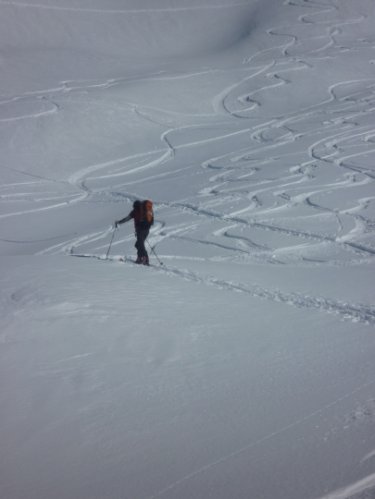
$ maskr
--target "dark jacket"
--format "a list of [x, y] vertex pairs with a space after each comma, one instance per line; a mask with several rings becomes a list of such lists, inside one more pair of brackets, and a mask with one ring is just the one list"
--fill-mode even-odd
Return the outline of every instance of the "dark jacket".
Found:
[[141, 219], [141, 213], [139, 210], [135, 210], [133, 209], [126, 217], [116, 222], [116, 225], [122, 224], [131, 220], [132, 219], [134, 220], [134, 224], [136, 232], [137, 231], [150, 229], [150, 228], [153, 223], [154, 222], [150, 223], [148, 221], [144, 220]]

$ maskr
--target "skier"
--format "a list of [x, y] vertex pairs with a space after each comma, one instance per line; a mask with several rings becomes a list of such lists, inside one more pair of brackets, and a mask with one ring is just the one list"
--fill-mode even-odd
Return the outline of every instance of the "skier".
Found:
[[149, 259], [147, 251], [145, 247], [145, 241], [149, 234], [150, 229], [154, 222], [152, 202], [148, 200], [144, 201], [136, 200], [133, 204], [133, 210], [124, 218], [118, 221], [115, 221], [115, 227], [131, 220], [134, 219], [136, 241], [135, 246], [137, 250], [137, 258], [136, 263], [145, 265], [149, 265]]

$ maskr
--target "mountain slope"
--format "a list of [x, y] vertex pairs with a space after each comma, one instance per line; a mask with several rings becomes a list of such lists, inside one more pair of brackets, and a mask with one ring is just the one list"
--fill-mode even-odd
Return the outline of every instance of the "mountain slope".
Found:
[[[1, 205], [0, 221], [1, 285], [1, 342], [0, 495], [11, 499], [196, 498], [329, 499], [367, 497], [375, 490], [373, 426], [375, 418], [374, 322], [373, 285], [375, 244], [374, 235], [374, 14], [371, 0], [277, 1], [158, 1], [32, 0], [0, 2], [0, 61], [3, 76], [0, 83]], [[132, 224], [123, 225], [114, 235], [112, 223], [128, 214], [135, 198], [152, 198], [157, 218], [149, 239], [163, 266], [150, 251], [150, 269], [119, 261], [120, 255], [135, 256]], [[104, 259], [113, 235], [109, 260]]]

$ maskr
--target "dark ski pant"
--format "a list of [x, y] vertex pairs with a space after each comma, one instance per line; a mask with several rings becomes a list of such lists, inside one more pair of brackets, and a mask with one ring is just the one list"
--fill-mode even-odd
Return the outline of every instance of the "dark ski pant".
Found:
[[137, 250], [137, 254], [138, 260], [143, 259], [141, 258], [146, 258], [148, 263], [148, 254], [145, 247], [145, 241], [149, 234], [149, 230], [148, 228], [146, 229], [142, 228], [136, 230], [136, 241], [135, 246]]

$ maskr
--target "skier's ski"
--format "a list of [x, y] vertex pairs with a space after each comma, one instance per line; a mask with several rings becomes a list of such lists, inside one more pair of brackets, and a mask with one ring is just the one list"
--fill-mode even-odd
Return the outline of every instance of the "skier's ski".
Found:
[[144, 263], [138, 262], [135, 260], [131, 258], [127, 257], [120, 257], [118, 261], [126, 263], [130, 263], [143, 267], [141, 266], [149, 267], [153, 266], [152, 264], [148, 263]]
[[103, 261], [122, 261], [121, 258], [122, 257], [108, 257], [105, 255], [100, 255], [84, 253], [70, 253], [70, 257], [71, 256], [82, 258], [91, 258]]
[[147, 267], [153, 267], [153, 265], [151, 264], [141, 264], [137, 262], [133, 259], [129, 257], [122, 257], [120, 256], [116, 257], [112, 256], [100, 255], [85, 253], [70, 253], [70, 257], [71, 256], [82, 258], [91, 258], [96, 259], [102, 261], [107, 261], [125, 263], [131, 263], [138, 266]]

